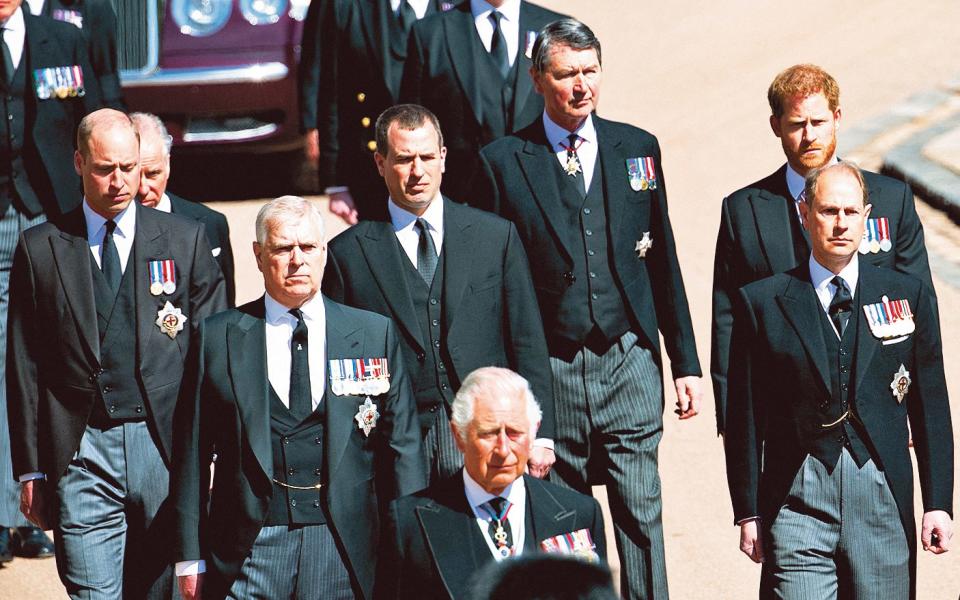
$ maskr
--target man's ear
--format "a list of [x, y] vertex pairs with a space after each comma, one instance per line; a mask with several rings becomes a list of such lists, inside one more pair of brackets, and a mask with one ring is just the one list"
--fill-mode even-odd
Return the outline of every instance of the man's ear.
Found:
[[262, 256], [261, 258], [262, 247], [258, 242], [254, 241], [252, 244], [253, 253], [254, 253], [259, 271], [263, 273]]

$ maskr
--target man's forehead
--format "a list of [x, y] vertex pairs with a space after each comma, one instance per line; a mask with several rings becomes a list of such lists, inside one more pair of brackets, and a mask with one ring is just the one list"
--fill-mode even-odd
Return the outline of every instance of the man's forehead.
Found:
[[592, 48], [577, 49], [568, 45], [560, 44], [551, 48], [548, 57], [547, 65], [556, 66], [578, 65], [588, 63], [597, 63], [598, 61], [596, 50]]
[[318, 229], [308, 216], [298, 220], [288, 219], [273, 220], [268, 223], [267, 232], [267, 243], [273, 244], [295, 242], [303, 243], [307, 242], [316, 243], [320, 237]]
[[519, 396], [515, 397], [500, 395], [487, 394], [478, 396], [475, 401], [474, 414], [474, 420], [478, 426], [485, 426], [500, 423], [514, 423], [518, 420], [522, 420], [525, 416], [525, 407], [523, 398]]

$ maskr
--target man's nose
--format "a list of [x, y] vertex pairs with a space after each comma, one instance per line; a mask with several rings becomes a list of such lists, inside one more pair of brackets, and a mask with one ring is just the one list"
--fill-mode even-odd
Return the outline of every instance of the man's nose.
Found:
[[121, 171], [118, 167], [111, 172], [110, 185], [116, 188], [120, 188], [124, 186], [124, 182]]
[[817, 139], [817, 134], [816, 129], [812, 122], [808, 121], [803, 128], [803, 136], [804, 140], [811, 141]]
[[498, 455], [504, 457], [510, 454], [510, 449], [509, 438], [504, 430], [502, 430], [498, 433], [497, 440], [495, 450]]

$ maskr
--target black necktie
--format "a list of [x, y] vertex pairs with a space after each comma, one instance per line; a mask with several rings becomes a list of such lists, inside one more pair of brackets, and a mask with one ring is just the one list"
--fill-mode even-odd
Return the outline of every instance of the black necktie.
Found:
[[438, 261], [438, 253], [432, 235], [428, 232], [429, 227], [424, 219], [418, 218], [414, 226], [419, 230], [419, 239], [417, 251], [417, 270], [428, 285], [432, 284]]
[[491, 515], [491, 520], [488, 525], [488, 533], [494, 545], [503, 556], [510, 556], [513, 545], [512, 530], [509, 522], [507, 518], [507, 513], [510, 507], [510, 503], [505, 499], [501, 497], [497, 497], [488, 501], [489, 510], [486, 511]]
[[296, 418], [301, 421], [312, 413], [312, 397], [308, 357], [308, 329], [304, 321], [302, 312], [298, 309], [292, 309], [288, 311], [298, 320], [293, 331], [291, 342], [291, 368], [289, 398], [289, 411]]
[[5, 27], [0, 30], [0, 50], [2, 50], [2, 65], [0, 65], [3, 70], [0, 74], [0, 76], [5, 84], [10, 85], [13, 78], [14, 68], [8, 44], [4, 36], [7, 30]]
[[404, 34], [408, 33], [410, 29], [417, 20], [416, 12], [407, 0], [402, 0], [400, 5], [399, 16], [400, 27]]
[[493, 10], [489, 17], [493, 23], [493, 32], [490, 47], [490, 53], [494, 60], [503, 78], [506, 79], [508, 73], [510, 68], [507, 52], [507, 44], [500, 25], [500, 22], [503, 16], [499, 11]]
[[852, 297], [848, 286], [844, 279], [839, 276], [835, 276], [831, 282], [837, 287], [828, 309], [828, 313], [840, 337], [842, 337], [851, 316], [852, 302]]
[[120, 259], [113, 235], [116, 228], [116, 223], [108, 219], [105, 223], [105, 229], [106, 229], [101, 247], [101, 271], [115, 295], [119, 291], [122, 274]]

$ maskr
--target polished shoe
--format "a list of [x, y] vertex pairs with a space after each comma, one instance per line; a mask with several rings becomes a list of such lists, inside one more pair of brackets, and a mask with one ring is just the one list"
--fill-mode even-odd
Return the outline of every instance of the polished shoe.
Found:
[[9, 562], [13, 560], [13, 555], [11, 545], [10, 528], [0, 526], [0, 564]]
[[27, 558], [49, 558], [55, 556], [55, 548], [53, 543], [41, 529], [34, 527], [19, 527], [17, 531], [19, 539], [19, 544], [14, 548], [16, 556]]

